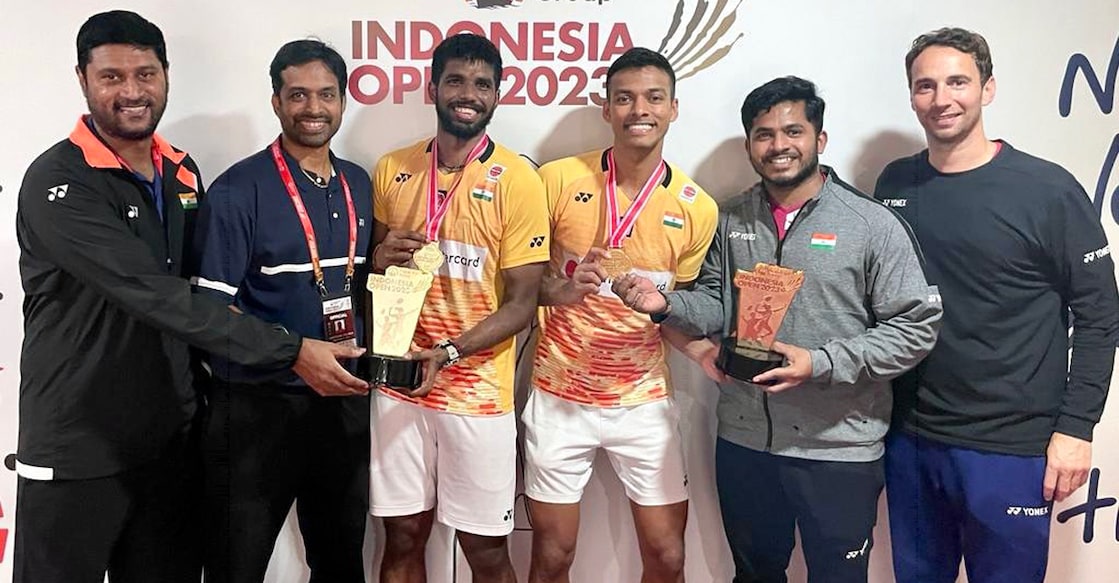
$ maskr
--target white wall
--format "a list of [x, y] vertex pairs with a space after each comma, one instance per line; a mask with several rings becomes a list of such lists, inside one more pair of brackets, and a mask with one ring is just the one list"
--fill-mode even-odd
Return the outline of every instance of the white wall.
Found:
[[[986, 117], [989, 134], [1065, 166], [1093, 193], [1117, 125], [1117, 113], [1104, 113], [1114, 102], [1114, 77], [1101, 109], [1082, 77], [1076, 81], [1071, 115], [1061, 117], [1057, 100], [1069, 56], [1083, 52], [1103, 81], [1119, 34], [1119, 5], [1113, 0], [922, 1], [828, 0], [712, 0], [713, 31], [726, 24], [724, 37], [680, 72], [687, 73], [741, 34], [725, 58], [679, 83], [680, 116], [669, 135], [665, 154], [721, 199], [753, 180], [742, 152], [738, 108], [748, 90], [778, 75], [795, 74], [816, 81], [828, 103], [826, 126], [831, 138], [824, 160], [850, 182], [868, 191], [885, 162], [921, 148], [922, 135], [908, 107], [902, 57], [914, 35], [944, 25], [959, 25], [983, 32], [993, 48], [998, 94]], [[15, 451], [21, 315], [14, 223], [15, 200], [23, 172], [35, 156], [68, 133], [84, 106], [73, 72], [75, 31], [92, 12], [119, 7], [134, 9], [161, 26], [167, 37], [171, 64], [171, 102], [159, 131], [193, 153], [208, 180], [233, 162], [266, 145], [279, 131], [269, 107], [268, 62], [282, 42], [312, 34], [337, 46], [352, 66], [376, 65], [413, 83], [426, 58], [353, 59], [352, 21], [378, 21], [391, 31], [397, 22], [430, 21], [442, 29], [457, 21], [549, 28], [542, 36], [555, 39], [562, 22], [580, 23], [584, 41], [591, 23], [598, 23], [600, 46], [617, 23], [624, 23], [633, 44], [658, 48], [670, 24], [678, 0], [524, 0], [519, 6], [480, 10], [461, 0], [356, 1], [289, 3], [241, 0], [82, 2], [0, 0], [0, 120], [0, 294], [0, 456]], [[531, 48], [526, 63], [504, 51], [508, 63], [547, 81], [553, 72], [561, 76], [555, 99], [537, 99], [544, 104], [500, 106], [490, 132], [496, 139], [541, 161], [607, 144], [610, 133], [594, 107], [560, 104], [579, 77], [578, 68], [591, 80], [581, 95], [600, 92], [595, 70], [608, 64], [577, 55], [574, 61], [535, 60]], [[675, 367], [693, 494], [687, 541], [687, 578], [693, 581], [728, 581], [732, 571], [715, 500], [713, 475], [714, 389], [678, 358]], [[620, 486], [602, 462], [587, 491], [574, 578], [580, 581], [636, 581], [639, 567], [631, 521]], [[401, 102], [364, 105], [352, 98], [334, 151], [369, 168], [382, 153], [432, 133], [435, 116], [418, 91], [403, 91]], [[1084, 515], [1054, 525], [1049, 581], [1097, 583], [1116, 580], [1111, 566], [1118, 551], [1117, 505], [1096, 512], [1093, 542], [1083, 543]], [[1095, 464], [1100, 468], [1099, 497], [1119, 497], [1119, 407], [1111, 406], [1097, 432]], [[11, 579], [15, 473], [0, 469], [0, 582]], [[276, 583], [306, 581], [296, 532], [289, 528], [279, 542], [268, 580]], [[440, 531], [430, 551], [431, 581], [450, 581], [450, 540]], [[891, 581], [884, 513], [872, 558], [873, 582]], [[1105, 226], [1114, 241], [1119, 231], [1110, 209], [1119, 179], [1105, 168]], [[518, 571], [525, 576], [531, 533], [516, 532], [511, 543]], [[698, 0], [685, 0], [679, 41]], [[1058, 512], [1086, 501], [1086, 488], [1058, 507]], [[550, 49], [531, 43], [543, 54], [573, 51], [559, 41]], [[377, 85], [366, 79], [359, 89], [372, 94]], [[547, 97], [548, 85], [542, 81], [536, 92]], [[377, 548], [370, 535], [370, 559]]]

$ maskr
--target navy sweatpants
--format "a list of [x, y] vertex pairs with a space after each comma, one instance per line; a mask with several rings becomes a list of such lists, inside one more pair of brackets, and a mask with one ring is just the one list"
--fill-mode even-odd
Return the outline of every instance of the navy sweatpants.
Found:
[[716, 447], [716, 480], [724, 526], [735, 564], [734, 583], [783, 583], [787, 581], [786, 571], [795, 542], [794, 533], [799, 526], [809, 583], [865, 583], [879, 498], [883, 487], [883, 460], [868, 462], [827, 462], [779, 456], [752, 450], [719, 438]]
[[1046, 461], [1044, 457], [1027, 457], [984, 452], [952, 446], [898, 431], [887, 439], [886, 470], [887, 494], [895, 576], [898, 583], [953, 583], [957, 578], [962, 557], [969, 581], [981, 583], [1042, 583], [1047, 565], [1051, 505], [1043, 499], [1043, 483]]

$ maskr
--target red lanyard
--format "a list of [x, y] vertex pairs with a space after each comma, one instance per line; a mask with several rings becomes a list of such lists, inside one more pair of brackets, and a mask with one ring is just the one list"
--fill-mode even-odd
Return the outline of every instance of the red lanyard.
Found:
[[489, 145], [488, 135], [483, 135], [467, 157], [459, 174], [440, 202], [437, 189], [438, 175], [438, 152], [437, 139], [432, 140], [430, 148], [431, 162], [430, 160], [427, 189], [427, 202], [425, 216], [426, 221], [425, 234], [428, 241], [437, 241], [439, 228], [450, 207], [451, 200], [467, 168], [471, 163], [479, 158]]
[[[315, 281], [320, 293], [324, 297], [328, 296], [325, 280], [312, 223], [286, 162], [283, 157], [280, 145], [281, 141], [279, 137], [271, 146], [271, 152], [278, 171], [299, 218], [305, 235], [314, 272]], [[343, 189], [349, 216], [349, 236], [348, 259], [346, 269], [345, 293], [349, 293], [354, 272], [357, 238], [357, 227], [356, 214], [351, 192], [344, 174], [339, 170], [338, 175]]]
[[607, 234], [607, 241], [609, 248], [620, 249], [626, 234], [630, 232], [638, 217], [650, 199], [653, 192], [666, 175], [667, 165], [661, 160], [625, 213], [619, 216], [617, 193], [616, 168], [613, 151], [609, 150], [607, 158], [606, 194], [608, 215]]

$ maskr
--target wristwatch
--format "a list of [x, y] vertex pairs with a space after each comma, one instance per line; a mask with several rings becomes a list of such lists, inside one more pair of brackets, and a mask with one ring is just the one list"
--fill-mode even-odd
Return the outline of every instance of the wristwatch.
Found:
[[444, 349], [448, 355], [448, 359], [442, 366], [442, 368], [446, 368], [455, 364], [461, 359], [460, 349], [455, 345], [453, 341], [449, 339], [445, 339], [434, 345], [438, 348]]

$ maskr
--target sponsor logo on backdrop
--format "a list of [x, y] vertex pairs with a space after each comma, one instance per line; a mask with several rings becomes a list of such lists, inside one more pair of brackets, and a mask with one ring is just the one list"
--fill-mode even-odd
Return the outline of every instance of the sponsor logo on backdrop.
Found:
[[[741, 0], [468, 0], [443, 0], [449, 8], [459, 6], [471, 11], [460, 15], [464, 18], [450, 23], [386, 18], [351, 21], [351, 58], [354, 63], [347, 88], [352, 99], [361, 105], [402, 104], [408, 99], [420, 99], [429, 103], [425, 89], [431, 76], [430, 62], [434, 48], [447, 36], [467, 32], [487, 36], [501, 51], [505, 65], [501, 82], [500, 105], [571, 106], [601, 105], [605, 99], [604, 81], [610, 61], [634, 46], [654, 47], [672, 63], [679, 82], [713, 66], [727, 55], [744, 34], [733, 32]], [[626, 7], [656, 21], [656, 14], [663, 14], [664, 28], [643, 25], [631, 27], [627, 21], [606, 22], [599, 9], [605, 2], [614, 8]], [[570, 5], [564, 20], [534, 19], [528, 10], [488, 10], [484, 14], [494, 20], [482, 20], [471, 9], [525, 7], [536, 3]]]
[[[1109, 115], [1113, 112], [1117, 93], [1117, 77], [1119, 77], [1119, 38], [1118, 36], [1106, 69], [1106, 76], [1102, 81], [1091, 61], [1086, 55], [1079, 53], [1073, 54], [1068, 60], [1060, 89], [1058, 101], [1058, 113], [1065, 119], [1071, 115], [1074, 91], [1078, 77], [1082, 77], [1101, 114]], [[1101, 218], [1104, 218], [1105, 201], [1108, 183], [1119, 161], [1119, 132], [1112, 139], [1105, 155], [1092, 198], [1094, 205]], [[1111, 192], [1110, 211], [1109, 215], [1114, 225], [1119, 223], [1119, 186]]]

